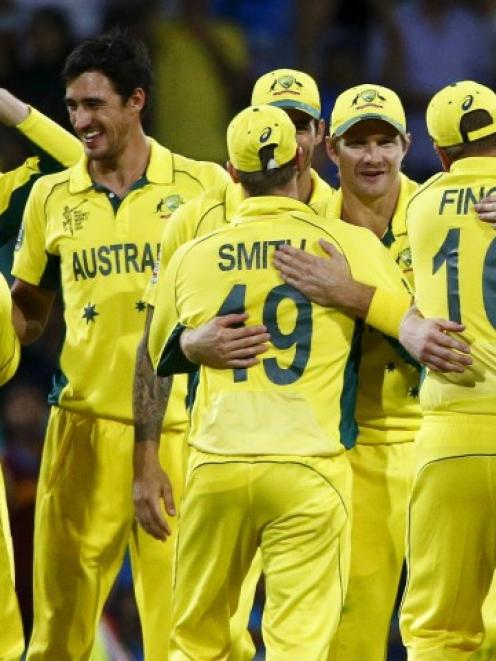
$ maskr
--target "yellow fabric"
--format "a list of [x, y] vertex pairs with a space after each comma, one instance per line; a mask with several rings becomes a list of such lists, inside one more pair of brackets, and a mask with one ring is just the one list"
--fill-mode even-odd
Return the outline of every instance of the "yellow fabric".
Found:
[[[165, 274], [160, 274], [154, 315], [149, 338], [149, 350], [153, 365], [158, 367], [170, 335], [178, 323], [193, 328], [216, 315], [224, 300], [223, 312], [232, 304], [235, 310], [245, 309], [253, 323], [265, 322], [270, 328], [272, 345], [260, 364], [247, 371], [215, 370], [202, 366], [200, 370], [199, 387], [192, 415], [190, 443], [202, 451], [224, 454], [275, 454], [332, 455], [343, 451], [340, 441], [341, 403], [344, 370], [349, 354], [355, 323], [339, 311], [314, 305], [288, 285], [283, 285], [280, 276], [271, 264], [271, 254], [277, 242], [290, 242], [319, 254], [318, 239], [325, 237], [346, 255], [353, 276], [371, 286], [382, 285], [401, 291], [403, 287], [401, 273], [377, 239], [369, 231], [336, 221], [332, 224], [309, 213], [306, 205], [290, 198], [265, 196], [245, 199], [231, 224], [176, 251]], [[242, 436], [237, 432], [241, 423], [246, 427]], [[311, 341], [314, 335], [329, 341]], [[216, 293], [206, 298], [205, 291]]]
[[[419, 383], [419, 371], [412, 365], [407, 363], [402, 356], [383, 336], [369, 325], [364, 330], [361, 340], [361, 354], [359, 366], [355, 418], [360, 431], [358, 442], [377, 443], [411, 442], [420, 424], [420, 410], [418, 401]], [[416, 183], [401, 175], [400, 194], [390, 226], [383, 241], [389, 244], [388, 251], [401, 270], [405, 279], [412, 285], [411, 253], [405, 222], [408, 200], [417, 188]], [[392, 305], [391, 294], [384, 286], [375, 293], [366, 322], [377, 324], [385, 331], [385, 322], [393, 329], [410, 299], [405, 287], [393, 307], [387, 310], [388, 300]], [[332, 213], [338, 216], [342, 215], [343, 197], [339, 189], [331, 200]]]
[[20, 166], [5, 173], [0, 173], [0, 213], [4, 212], [10, 204], [10, 200], [13, 192], [28, 182], [31, 177], [39, 173], [38, 161], [38, 157], [30, 157]]
[[[127, 422], [132, 422], [131, 397], [136, 348], [143, 332], [146, 306], [142, 297], [158, 253], [159, 244], [164, 225], [174, 207], [210, 188], [219, 186], [228, 174], [216, 164], [195, 162], [175, 154], [151, 140], [151, 155], [145, 178], [132, 187], [115, 211], [112, 206], [113, 194], [91, 184], [84, 158], [74, 168], [42, 178], [37, 182], [27, 205], [23, 223], [23, 235], [14, 259], [13, 275], [29, 283], [45, 287], [57, 287], [60, 279], [63, 292], [66, 335], [60, 359], [60, 372], [51, 401], [67, 409]], [[186, 417], [184, 408], [175, 411], [171, 408], [165, 427], [184, 425]]]
[[316, 82], [307, 73], [291, 69], [277, 69], [259, 77], [254, 86], [251, 101], [251, 105], [268, 104], [284, 108], [294, 108], [306, 112], [315, 119], [319, 119], [321, 114], [320, 94]]
[[453, 164], [450, 172], [435, 176], [422, 187], [409, 206], [407, 219], [415, 276], [416, 302], [425, 317], [441, 317], [461, 320], [467, 329], [463, 335], [471, 344], [473, 365], [462, 374], [428, 372], [421, 391], [421, 405], [425, 414], [493, 414], [496, 403], [496, 312], [493, 288], [494, 231], [491, 225], [478, 220], [472, 204], [495, 186], [496, 161], [493, 157], [461, 159]]
[[[208, 47], [185, 22], [168, 20], [155, 22], [152, 49], [155, 79], [154, 100], [153, 135], [160, 141], [168, 145], [172, 150], [193, 158], [223, 163], [227, 160], [226, 139], [226, 128], [233, 114], [229, 85]], [[230, 75], [235, 76], [238, 70], [243, 76], [249, 65], [249, 54], [243, 31], [234, 24], [216, 20], [208, 23], [206, 30], [225, 66], [233, 71]]]
[[[426, 114], [427, 131], [434, 141], [441, 147], [447, 147], [478, 139], [496, 132], [496, 95], [492, 89], [473, 81], [461, 81], [445, 87], [436, 93], [429, 103]], [[465, 113], [475, 110], [485, 110], [491, 117], [493, 122], [489, 125], [462, 136], [460, 129], [460, 123]]]
[[414, 474], [415, 465], [414, 442], [379, 445], [358, 444], [346, 453], [351, 465], [353, 477], [352, 500], [351, 562], [349, 584], [340, 624], [331, 644], [329, 661], [374, 661], [387, 658], [387, 644], [392, 614], [405, 555], [405, 535], [408, 506]]
[[0, 466], [0, 605], [0, 660], [5, 661], [18, 661], [24, 649], [24, 639], [21, 619], [14, 587], [14, 563], [12, 543], [9, 524], [6, 497], [2, 470]]
[[409, 577], [401, 611], [401, 631], [411, 659], [418, 661], [462, 661], [470, 659], [482, 641], [484, 631], [481, 608], [490, 587], [496, 566], [496, 529], [492, 505], [496, 497], [496, 416], [452, 415], [441, 416], [426, 416], [416, 440], [417, 452], [417, 473], [410, 506], [407, 547]]
[[5, 278], [0, 273], [0, 385], [5, 383], [12, 377], [16, 370], [20, 359], [20, 345], [12, 323], [12, 303], [10, 291]]
[[[146, 658], [158, 661], [166, 661], [171, 607], [170, 598], [177, 518], [168, 519], [174, 535], [165, 543], [155, 540], [136, 526], [132, 498], [132, 459], [134, 435], [132, 426], [70, 412], [53, 406], [47, 432], [38, 488], [35, 524], [35, 555], [34, 628], [28, 659], [54, 659], [65, 661], [90, 658], [98, 620], [110, 589], [121, 566], [125, 550], [129, 543], [138, 608], [143, 629]], [[161, 437], [160, 458], [172, 481], [176, 503], [180, 502], [183, 483], [183, 465], [184, 433], [165, 432]]]
[[352, 126], [358, 122], [369, 119], [378, 119], [391, 124], [402, 134], [406, 134], [406, 117], [401, 101], [396, 93], [391, 89], [375, 84], [366, 83], [347, 89], [338, 96], [332, 110], [329, 124], [331, 136], [341, 136]]
[[[284, 110], [268, 105], [256, 105], [244, 109], [231, 120], [227, 130], [227, 140], [229, 159], [233, 166], [237, 169], [244, 172], [259, 172], [265, 169], [276, 169], [292, 161], [295, 157], [298, 146], [296, 140], [296, 127]], [[270, 145], [274, 146], [273, 157], [264, 168], [260, 155], [260, 149]]]
[[69, 167], [73, 165], [81, 158], [83, 151], [81, 143], [77, 138], [51, 119], [44, 115], [34, 108], [30, 108], [29, 114], [16, 128], [26, 136], [32, 142], [38, 145], [46, 152], [65, 167]]
[[192, 451], [190, 469], [181, 514], [181, 527], [178, 543], [178, 557], [173, 602], [173, 629], [170, 648], [170, 661], [226, 659], [229, 653], [229, 614], [236, 608], [241, 584], [259, 545], [262, 555], [267, 597], [264, 614], [263, 633], [268, 659], [275, 661], [300, 661], [304, 659], [325, 659], [330, 639], [338, 623], [346, 588], [349, 557], [349, 506], [351, 478], [348, 462], [343, 455], [332, 459], [307, 457], [234, 457], [206, 455]]

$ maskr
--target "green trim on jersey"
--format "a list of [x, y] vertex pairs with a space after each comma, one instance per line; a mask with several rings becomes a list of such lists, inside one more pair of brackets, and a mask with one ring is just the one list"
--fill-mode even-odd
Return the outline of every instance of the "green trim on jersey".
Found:
[[355, 412], [358, 387], [358, 375], [361, 357], [361, 345], [364, 322], [361, 320], [356, 320], [355, 327], [351, 343], [351, 349], [344, 372], [343, 387], [341, 398], [341, 418], [339, 427], [341, 442], [348, 449], [352, 448], [355, 444], [359, 431], [358, 425], [355, 418]]

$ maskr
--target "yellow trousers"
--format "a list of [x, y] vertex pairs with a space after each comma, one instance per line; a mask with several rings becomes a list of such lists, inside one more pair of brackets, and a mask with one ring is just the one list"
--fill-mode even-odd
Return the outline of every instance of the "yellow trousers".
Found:
[[[83, 661], [90, 658], [98, 621], [112, 585], [122, 564], [125, 552], [129, 546], [137, 604], [142, 628], [145, 658], [150, 661], [167, 661], [171, 619], [171, 601], [175, 538], [177, 531], [177, 518], [170, 519], [172, 538], [164, 542], [156, 540], [144, 532], [135, 522], [132, 498], [132, 459], [134, 439], [132, 426], [69, 412], [54, 406], [51, 412], [45, 443], [37, 495], [35, 524], [34, 579], [34, 626], [28, 652], [29, 660]], [[177, 504], [181, 500], [184, 478], [184, 432], [168, 432], [161, 437], [160, 460], [171, 479]], [[243, 612], [240, 617], [247, 620], [248, 615]], [[250, 603], [244, 610], [249, 614]]]
[[24, 649], [24, 639], [21, 618], [14, 586], [14, 568], [12, 542], [9, 524], [5, 491], [2, 472], [0, 468], [0, 660], [5, 661], [18, 661]]
[[405, 555], [406, 520], [415, 467], [414, 441], [403, 443], [378, 445], [359, 443], [347, 453], [353, 471], [351, 554], [350, 577], [342, 618], [332, 643], [329, 657], [329, 661], [381, 661], [385, 659], [391, 618], [397, 594], [401, 571]]
[[345, 455], [334, 458], [286, 457], [223, 457], [191, 451], [189, 476], [182, 505], [173, 601], [173, 628], [170, 645], [170, 661], [208, 661], [228, 659], [231, 647], [229, 625], [231, 614], [237, 609], [241, 586], [256, 553], [260, 547], [266, 584], [266, 602], [263, 620], [263, 633], [268, 661], [326, 661], [330, 640], [339, 622], [347, 583], [349, 559], [349, 508], [351, 493], [351, 472]]
[[462, 417], [444, 415], [424, 419], [417, 439], [418, 467], [410, 506], [407, 548], [408, 580], [401, 612], [401, 630], [410, 661], [464, 661], [470, 659], [483, 640], [484, 628], [481, 610], [492, 581], [496, 564], [496, 417], [469, 415]]

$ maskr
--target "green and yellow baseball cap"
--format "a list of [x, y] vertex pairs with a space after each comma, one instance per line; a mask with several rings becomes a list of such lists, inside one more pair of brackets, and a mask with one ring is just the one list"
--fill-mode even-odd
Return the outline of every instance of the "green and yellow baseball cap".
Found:
[[400, 134], [406, 135], [406, 119], [403, 106], [397, 94], [391, 89], [376, 84], [361, 84], [345, 91], [338, 96], [330, 117], [330, 135], [340, 137], [352, 126], [361, 121], [374, 119], [384, 121], [396, 128]]
[[[230, 161], [235, 168], [243, 172], [259, 172], [278, 168], [288, 163], [294, 159], [297, 151], [296, 130], [294, 125], [287, 114], [282, 109], [268, 105], [249, 106], [233, 118], [227, 129], [227, 142]], [[268, 146], [274, 146], [273, 156], [264, 168], [260, 155], [261, 149]]]
[[267, 104], [287, 109], [292, 108], [300, 110], [308, 114], [315, 119], [319, 119], [321, 115], [321, 106], [319, 90], [313, 78], [307, 74], [297, 70], [289, 69], [279, 69], [267, 73], [260, 77], [256, 82], [253, 89], [251, 101], [252, 105]]
[[[473, 81], [460, 81], [444, 88], [435, 94], [428, 105], [426, 113], [426, 120], [428, 133], [437, 145], [441, 147], [447, 147], [474, 141], [491, 134], [496, 133], [496, 95], [490, 88]], [[492, 117], [492, 123], [476, 130], [463, 134], [460, 129], [461, 120], [466, 113], [475, 110], [484, 110]]]

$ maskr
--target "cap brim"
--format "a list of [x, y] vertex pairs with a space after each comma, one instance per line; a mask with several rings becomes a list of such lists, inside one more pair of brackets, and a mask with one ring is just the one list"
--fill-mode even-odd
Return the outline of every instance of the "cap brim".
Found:
[[379, 120], [387, 123], [394, 127], [401, 135], [406, 136], [406, 128], [400, 124], [400, 123], [389, 117], [378, 113], [366, 113], [355, 117], [340, 125], [335, 131], [333, 135], [340, 137], [349, 129], [356, 124], [362, 121], [371, 120]]
[[309, 105], [297, 100], [291, 99], [279, 99], [276, 101], [272, 101], [268, 104], [284, 109], [290, 108], [293, 109], [297, 109], [302, 111], [309, 115], [313, 118], [318, 120], [321, 116], [321, 111]]

